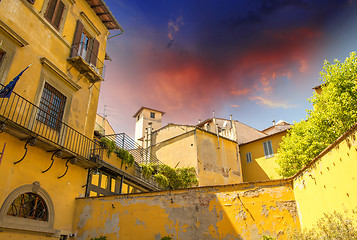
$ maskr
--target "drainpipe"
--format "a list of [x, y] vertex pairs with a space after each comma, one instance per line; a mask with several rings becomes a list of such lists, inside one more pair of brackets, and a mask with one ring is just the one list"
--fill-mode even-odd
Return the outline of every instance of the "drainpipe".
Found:
[[147, 151], [147, 161], [151, 160], [150, 159], [151, 152], [152, 136], [152, 123], [150, 122], [147, 124], [149, 125], [148, 128], [148, 138], [147, 149], [146, 147]]
[[124, 32], [124, 31], [119, 25], [119, 29], [121, 32], [115, 35], [108, 37], [107, 40], [111, 39], [112, 38], [116, 37], [123, 34]]
[[217, 148], [220, 149], [219, 138], [218, 125], [219, 124], [214, 125], [216, 126], [216, 130], [215, 128], [217, 136], [217, 144], [218, 144]]

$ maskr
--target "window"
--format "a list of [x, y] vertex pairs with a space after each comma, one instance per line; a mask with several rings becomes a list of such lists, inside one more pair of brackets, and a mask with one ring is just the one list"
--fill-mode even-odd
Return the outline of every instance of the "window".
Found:
[[119, 193], [120, 181], [121, 180], [117, 178], [101, 171], [97, 171], [94, 170], [90, 171], [90, 182], [88, 183], [87, 190], [87, 196], [104, 196], [111, 195]]
[[121, 177], [117, 175], [117, 177], [103, 171], [99, 170], [95, 170], [91, 169], [89, 173], [89, 180], [86, 191], [86, 196], [92, 197], [97, 196], [105, 196], [117, 194], [126, 194], [133, 193], [146, 192], [146, 190], [132, 182], [127, 179], [123, 179], [123, 184], [121, 187]]
[[31, 219], [43, 221], [48, 221], [48, 212], [47, 207], [43, 199], [38, 195], [34, 193], [28, 192], [22, 194], [15, 199], [10, 206], [8, 210], [7, 215], [29, 219]]
[[251, 163], [252, 161], [251, 152], [247, 152], [249, 153], [246, 153], [246, 159], [247, 163]]
[[40, 109], [37, 118], [37, 120], [58, 131], [59, 131], [61, 126], [60, 122], [62, 121], [63, 114], [66, 101], [66, 97], [53, 87], [49, 84], [46, 82], [43, 90], [42, 95], [40, 102]]
[[0, 227], [4, 228], [37, 232], [40, 232], [48, 234], [53, 234], [57, 231], [53, 229], [54, 217], [54, 207], [51, 199], [48, 193], [41, 187], [39, 182], [35, 182], [32, 184], [24, 185], [17, 188], [8, 195], [0, 209]]
[[65, 9], [65, 4], [60, 0], [49, 0], [49, 1], [46, 12], [45, 13], [45, 18], [58, 30], [59, 30], [62, 19], [63, 14]]
[[94, 38], [93, 38], [85, 31], [83, 23], [79, 20], [78, 20], [71, 51], [71, 58], [79, 56], [81, 56], [85, 61], [94, 66], [96, 66], [97, 62], [97, 57], [99, 49], [99, 42]]
[[91, 39], [87, 33], [83, 32], [82, 31], [81, 39], [78, 51], [78, 55], [82, 57], [83, 59], [87, 60], [87, 57], [90, 56], [90, 48], [89, 50]]
[[150, 116], [151, 118], [155, 118], [155, 113], [154, 112], [150, 112]]
[[140, 117], [140, 115], [137, 116], [137, 121], [139, 121]]
[[263, 146], [264, 150], [265, 158], [273, 157], [274, 156], [273, 151], [271, 140], [267, 140], [269, 141], [263, 142]]

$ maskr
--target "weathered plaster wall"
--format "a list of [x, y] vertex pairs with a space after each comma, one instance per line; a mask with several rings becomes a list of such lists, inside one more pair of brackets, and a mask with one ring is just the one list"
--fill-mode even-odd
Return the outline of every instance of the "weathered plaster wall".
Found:
[[169, 139], [180, 135], [193, 130], [196, 128], [192, 126], [183, 125], [169, 124], [168, 125], [152, 133], [152, 144], [158, 144], [163, 141], [165, 141]]
[[197, 165], [199, 182], [199, 186], [203, 186], [218, 185], [238, 183], [242, 182], [241, 166], [239, 159], [238, 146], [236, 142], [220, 137], [219, 138], [214, 134], [198, 129], [196, 130], [197, 152]]
[[[91, 138], [93, 134], [99, 95], [100, 83], [96, 83], [94, 87], [89, 88], [91, 84], [85, 77], [81, 76], [75, 67], [71, 67], [68, 61], [76, 27], [77, 20], [80, 19], [83, 23], [86, 30], [93, 31], [89, 25], [81, 16], [81, 12], [85, 13], [100, 33], [99, 35], [92, 34], [100, 43], [99, 47], [98, 58], [104, 63], [104, 58], [108, 31], [85, 0], [76, 1], [74, 5], [72, 1], [64, 1], [66, 5], [66, 16], [63, 20], [63, 27], [58, 32], [43, 16], [46, 9], [46, 1], [42, 0], [36, 0], [33, 6], [28, 1], [22, 0], [16, 1], [6, 0], [1, 2], [0, 9], [1, 20], [21, 37], [29, 43], [26, 47], [20, 47], [16, 46], [14, 49], [14, 55], [9, 67], [6, 80], [1, 76], [1, 83], [6, 84], [22, 71], [27, 65], [32, 64], [30, 68], [22, 75], [21, 80], [16, 85], [15, 92], [21, 95], [28, 100], [38, 105], [41, 94], [42, 87], [42, 78], [47, 79], [43, 77], [45, 66], [40, 62], [40, 58], [46, 58], [82, 88], [78, 90], [73, 90], [72, 99], [67, 99], [64, 117], [64, 121], [69, 124], [73, 128]], [[58, 89], [63, 92], [62, 88], [72, 88], [63, 80], [59, 80], [54, 83], [50, 82]], [[6, 47], [10, 41], [6, 40], [6, 34], [0, 31], [0, 41], [4, 41], [2, 47]]]
[[195, 133], [196, 132], [192, 131], [185, 134], [161, 142], [155, 145], [151, 149], [151, 153], [164, 163], [172, 167], [193, 167], [197, 168], [197, 145], [195, 139]]
[[[280, 168], [276, 161], [278, 155], [277, 152], [279, 145], [282, 140], [282, 137], [286, 135], [286, 132], [282, 132], [271, 136], [260, 139], [244, 144], [239, 145], [240, 155], [242, 167], [243, 177], [243, 182], [259, 181], [275, 179], [281, 178], [277, 171]], [[267, 141], [271, 139], [274, 156], [273, 157], [265, 158], [263, 144], [263, 142]], [[246, 154], [250, 151], [252, 158], [252, 162], [247, 163]]]
[[[75, 206], [75, 198], [84, 196], [86, 190], [82, 186], [86, 184], [87, 170], [81, 167], [75, 165], [69, 164], [69, 168], [67, 173], [63, 178], [58, 179], [59, 176], [63, 175], [66, 169], [65, 164], [67, 159], [60, 159], [56, 157], [52, 167], [46, 173], [41, 172], [49, 168], [51, 161], [52, 152], [48, 152], [35, 146], [28, 146], [28, 151], [26, 156], [23, 161], [15, 165], [14, 162], [19, 160], [24, 155], [25, 151], [24, 146], [26, 142], [13, 137], [6, 133], [1, 133], [0, 144], [1, 152], [5, 142], [6, 145], [3, 157], [0, 163], [0, 174], [2, 178], [0, 182], [0, 208], [5, 200], [13, 190], [24, 185], [32, 184], [33, 182], [38, 181], [43, 189], [49, 194], [54, 206], [54, 229], [59, 230], [59, 233], [67, 234], [72, 232], [72, 225], [73, 213]], [[25, 236], [20, 233], [8, 232], [4, 232], [0, 231], [0, 239], [24, 239], [17, 236]], [[41, 239], [38, 234], [32, 239]], [[30, 239], [31, 233], [27, 239]]]
[[312, 163], [301, 172], [294, 177], [294, 192], [296, 199], [302, 228], [310, 228], [319, 218], [323, 217], [323, 213], [337, 211], [342, 213], [346, 210], [356, 209], [357, 205], [357, 193], [356, 189], [357, 181], [356, 173], [357, 165], [357, 133], [356, 126], [348, 132], [316, 158]]
[[76, 199], [76, 205], [74, 226], [77, 230], [76, 235], [77, 240], [89, 239], [93, 237], [105, 236], [109, 239], [160, 239], [165, 236], [170, 236], [174, 239], [194, 240], [201, 239], [260, 239], [262, 234], [276, 236], [280, 239], [285, 239], [286, 226], [299, 227], [291, 181], [285, 181], [281, 180], [256, 183], [229, 185], [216, 187], [204, 187], [181, 190], [141, 194]]

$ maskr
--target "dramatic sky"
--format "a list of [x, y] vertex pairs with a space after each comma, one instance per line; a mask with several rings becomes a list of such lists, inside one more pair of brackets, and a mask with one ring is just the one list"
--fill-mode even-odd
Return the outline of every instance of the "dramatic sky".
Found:
[[[134, 135], [135, 119], [131, 117], [142, 106], [156, 109], [166, 112], [162, 123], [197, 124], [199, 119], [204, 120], [211, 117], [214, 109], [216, 117], [227, 118], [232, 114], [234, 119], [261, 130], [271, 125], [273, 121], [282, 119], [291, 123], [306, 118], [305, 109], [310, 109], [311, 105], [305, 100], [312, 95], [312, 88], [320, 84], [320, 74], [325, 59], [331, 62], [335, 59], [343, 60], [357, 48], [357, 2], [352, 0], [183, 0], [107, 0], [106, 3], [124, 30], [124, 34], [109, 40], [107, 51], [112, 60], [105, 62], [107, 66], [105, 80], [102, 85], [98, 112], [102, 114], [106, 104], [105, 110], [109, 120], [116, 131]], [[112, 31], [112, 35], [119, 32]]]

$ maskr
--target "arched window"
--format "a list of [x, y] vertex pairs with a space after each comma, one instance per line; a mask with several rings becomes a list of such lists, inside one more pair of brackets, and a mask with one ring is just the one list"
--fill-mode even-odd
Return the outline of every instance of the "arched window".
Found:
[[42, 198], [37, 194], [29, 192], [22, 194], [15, 199], [10, 206], [8, 210], [7, 215], [18, 217], [43, 221], [48, 221], [48, 212], [46, 204]]
[[0, 227], [4, 228], [29, 231], [42, 233], [53, 234], [56, 232], [53, 228], [54, 214], [54, 209], [53, 204], [49, 195], [43, 188], [41, 188], [38, 182], [34, 182], [33, 184], [25, 185], [18, 188], [11, 192], [2, 205], [0, 211]]

